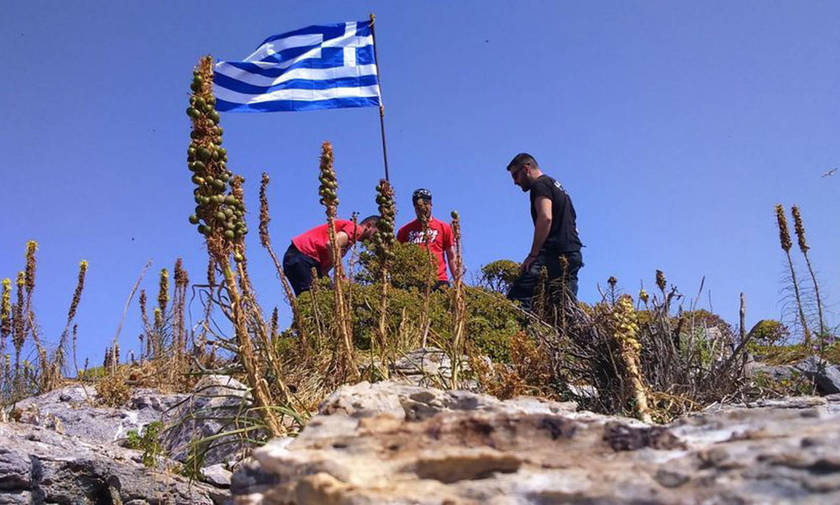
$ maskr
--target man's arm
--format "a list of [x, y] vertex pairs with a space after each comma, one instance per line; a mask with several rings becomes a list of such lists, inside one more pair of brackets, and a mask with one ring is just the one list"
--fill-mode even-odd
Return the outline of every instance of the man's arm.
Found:
[[456, 256], [454, 245], [450, 245], [450, 247], [445, 250], [449, 270], [454, 280], [458, 278], [463, 273], [458, 271], [455, 259], [455, 254]]
[[552, 220], [552, 202], [548, 197], [542, 196], [538, 196], [535, 201], [536, 219], [534, 227], [534, 232], [532, 244], [529, 255], [522, 264], [522, 270], [526, 271], [536, 258], [543, 246], [547, 238], [551, 228]]
[[[346, 232], [342, 231], [338, 231], [335, 235], [336, 242], [338, 246], [340, 255], [343, 258], [349, 248], [349, 237]], [[329, 256], [329, 264], [325, 265], [322, 265], [322, 272], [325, 274], [329, 272], [333, 267], [332, 260], [332, 253]]]

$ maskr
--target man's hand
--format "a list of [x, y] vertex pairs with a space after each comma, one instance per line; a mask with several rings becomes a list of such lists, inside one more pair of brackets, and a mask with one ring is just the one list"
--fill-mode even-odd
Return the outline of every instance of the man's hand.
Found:
[[537, 258], [536, 255], [531, 255], [529, 254], [521, 264], [520, 269], [521, 272], [523, 273], [527, 272], [530, 268], [530, 267], [534, 262]]

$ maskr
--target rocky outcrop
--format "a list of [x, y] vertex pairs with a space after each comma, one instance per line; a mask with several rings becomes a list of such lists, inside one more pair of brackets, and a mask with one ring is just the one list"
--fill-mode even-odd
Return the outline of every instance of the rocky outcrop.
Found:
[[174, 504], [210, 505], [226, 503], [229, 496], [226, 491], [203, 484], [192, 482], [171, 472], [164, 472], [144, 467], [139, 452], [100, 442], [93, 443], [43, 427], [16, 423], [0, 423], [0, 505], [57, 504], [89, 505], [108, 504], [141, 505]]
[[[251, 400], [246, 386], [231, 377], [220, 375], [209, 375], [201, 379], [195, 386], [192, 393], [168, 412], [169, 424], [162, 441], [164, 447], [173, 459], [182, 462], [187, 460], [191, 448], [191, 444], [242, 426], [241, 420], [248, 415]], [[209, 467], [223, 463], [231, 464], [242, 459], [252, 446], [242, 441], [243, 437], [229, 435], [219, 437], [197, 446], [201, 465]], [[219, 476], [219, 471], [212, 470], [213, 475]], [[252, 432], [250, 438], [256, 438]]]
[[65, 387], [34, 397], [17, 402], [15, 418], [22, 423], [45, 427], [92, 442], [114, 443], [126, 438], [128, 432], [132, 430], [139, 432], [149, 423], [168, 419], [167, 413], [174, 407], [189, 397], [185, 394], [163, 394], [151, 388], [139, 388], [132, 391], [130, 398], [126, 405], [120, 408], [101, 407], [96, 389], [90, 386], [75, 385]]
[[572, 411], [574, 406], [524, 398], [503, 402], [491, 397], [462, 392], [449, 392], [390, 383], [362, 384], [340, 389], [321, 405], [321, 411], [296, 438], [276, 439], [254, 453], [253, 459], [234, 474], [232, 490], [237, 505], [351, 504], [664, 504], [840, 503], [840, 420], [835, 397], [809, 397], [711, 409], [665, 426], [650, 426], [634, 420]]
[[[226, 377], [211, 376], [200, 380], [192, 394], [172, 394], [146, 388], [134, 389], [127, 404], [118, 408], [103, 407], [94, 388], [80, 385], [69, 386], [18, 402], [8, 414], [15, 422], [0, 425], [0, 503], [41, 503], [39, 496], [57, 496], [56, 503], [105, 503], [102, 492], [116, 492], [123, 502], [138, 500], [135, 505], [146, 503], [209, 503], [212, 496], [220, 503], [227, 499], [231, 473], [222, 462], [244, 457], [234, 439], [222, 437], [215, 443], [226, 443], [225, 447], [211, 448], [199, 472], [200, 478], [213, 486], [199, 485], [174, 476], [178, 464], [185, 461], [189, 441], [214, 435], [228, 425], [225, 419], [231, 417], [248, 400], [244, 385]], [[142, 460], [143, 451], [123, 448], [131, 431], [142, 434], [144, 427], [159, 420], [166, 428], [160, 441], [162, 451], [154, 459], [159, 463], [155, 470], [145, 467]]]
[[758, 362], [749, 362], [745, 371], [751, 376], [764, 375], [775, 381], [792, 380], [800, 378], [806, 379], [813, 384], [816, 393], [824, 395], [840, 394], [840, 366], [831, 363], [816, 356], [809, 357], [797, 363], [786, 365], [768, 365]]

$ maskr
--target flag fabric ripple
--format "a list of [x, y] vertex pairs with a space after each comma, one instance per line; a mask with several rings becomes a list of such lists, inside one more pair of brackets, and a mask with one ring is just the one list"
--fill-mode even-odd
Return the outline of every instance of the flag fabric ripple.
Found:
[[380, 105], [380, 97], [370, 20], [329, 25], [315, 25], [267, 38], [245, 61], [222, 61], [215, 64], [214, 85], [217, 110], [225, 112], [259, 112], [292, 111], [373, 106]]

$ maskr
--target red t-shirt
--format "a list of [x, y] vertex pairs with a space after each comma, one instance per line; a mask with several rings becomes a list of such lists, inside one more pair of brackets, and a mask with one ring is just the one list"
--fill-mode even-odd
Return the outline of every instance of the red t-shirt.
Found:
[[[437, 260], [438, 266], [438, 280], [443, 281], [448, 281], [446, 262], [444, 256], [444, 251], [448, 250], [452, 245], [452, 232], [449, 224], [438, 220], [432, 217], [429, 222], [429, 245], [432, 253]], [[403, 243], [409, 243], [418, 244], [424, 247], [426, 242], [423, 232], [423, 227], [420, 220], [416, 219], [400, 228], [397, 234], [397, 240]]]
[[[332, 265], [329, 241], [328, 224], [325, 223], [307, 231], [293, 238], [292, 242], [297, 249], [302, 253], [316, 260], [322, 268], [326, 265]], [[346, 233], [349, 239], [348, 246], [353, 244], [356, 239], [356, 235], [353, 222], [348, 220], [336, 219], [334, 221], [336, 233], [342, 231]]]

